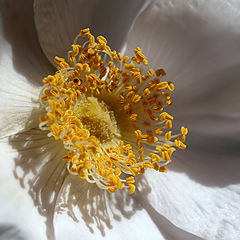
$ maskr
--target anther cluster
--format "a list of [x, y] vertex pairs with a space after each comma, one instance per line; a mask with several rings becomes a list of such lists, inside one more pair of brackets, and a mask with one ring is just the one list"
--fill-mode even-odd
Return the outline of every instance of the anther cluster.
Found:
[[[111, 192], [128, 187], [131, 195], [135, 190], [135, 176], [144, 173], [145, 169], [150, 168], [160, 172], [167, 172], [166, 165], [171, 162], [172, 153], [178, 148], [184, 149], [186, 145], [184, 143], [188, 130], [183, 126], [178, 134], [172, 134], [172, 123], [174, 118], [165, 111], [166, 106], [172, 105], [171, 94], [174, 89], [173, 83], [164, 80], [166, 74], [163, 69], [152, 70], [147, 68], [148, 62], [138, 46], [134, 51], [134, 56], [130, 58], [114, 51], [107, 45], [107, 40], [102, 36], [95, 37], [91, 34], [89, 29], [83, 29], [76, 38], [67, 59], [55, 57], [55, 61], [58, 65], [58, 71], [53, 75], [49, 75], [43, 79], [44, 86], [40, 95], [41, 106], [46, 110], [46, 114], [40, 117], [39, 129], [49, 131], [48, 136], [62, 141], [67, 152], [63, 158], [67, 163], [67, 168], [70, 173]], [[87, 38], [86, 42], [82, 45], [77, 44], [80, 37]]]

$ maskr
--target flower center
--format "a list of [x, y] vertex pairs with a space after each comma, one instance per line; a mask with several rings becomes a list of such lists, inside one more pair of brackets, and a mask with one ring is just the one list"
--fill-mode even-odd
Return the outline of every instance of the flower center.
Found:
[[116, 119], [115, 119], [113, 111], [110, 111], [109, 108], [103, 101], [101, 102], [95, 97], [82, 97], [77, 103], [73, 109], [73, 115], [78, 117], [78, 118], [81, 122], [82, 123], [84, 128], [88, 130], [90, 133], [90, 135], [94, 136], [102, 143], [104, 143], [112, 140], [116, 136], [120, 137], [119, 131], [117, 125]]
[[[166, 74], [163, 69], [146, 69], [148, 62], [139, 47], [134, 50], [135, 55], [131, 58], [111, 50], [103, 36], [97, 36], [98, 43], [88, 29], [83, 29], [72, 44], [72, 50], [68, 52], [68, 60], [55, 56], [55, 61], [58, 65], [58, 70], [53, 76], [49, 75], [43, 79], [44, 86], [40, 95], [40, 101], [47, 114], [40, 117], [39, 129], [49, 131], [48, 136], [62, 141], [67, 152], [63, 158], [67, 163], [68, 172], [92, 183], [96, 183], [98, 187], [113, 192], [128, 186], [130, 194], [135, 192], [135, 176], [144, 173], [145, 169], [150, 168], [160, 172], [167, 172], [166, 165], [171, 162], [172, 153], [178, 148], [183, 149], [187, 146], [184, 143], [188, 130], [182, 126], [180, 134], [172, 134], [172, 123], [174, 118], [163, 109], [172, 104], [171, 93], [174, 89], [173, 83], [162, 80]], [[87, 37], [88, 41], [83, 46], [76, 44], [79, 36]]]

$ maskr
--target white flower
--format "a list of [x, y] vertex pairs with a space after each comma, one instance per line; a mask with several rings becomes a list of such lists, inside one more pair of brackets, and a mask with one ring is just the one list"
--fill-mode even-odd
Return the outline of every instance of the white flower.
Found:
[[153, 171], [146, 171], [145, 176], [139, 179], [136, 193], [130, 197], [124, 189], [111, 194], [73, 176], [69, 176], [62, 160], [64, 149], [60, 142], [47, 137], [46, 133], [38, 129], [39, 103], [38, 98], [41, 86], [41, 79], [48, 74], [54, 74], [55, 70], [48, 62], [40, 49], [34, 27], [31, 1], [21, 1], [15, 2], [7, 1], [0, 4], [1, 13], [0, 52], [0, 104], [1, 108], [0, 117], [1, 134], [0, 147], [1, 158], [0, 178], [1, 182], [0, 193], [0, 228], [2, 236], [9, 239], [45, 239], [49, 238], [64, 239], [198, 239], [197, 236], [207, 239], [237, 239], [240, 234], [239, 227], [240, 215], [238, 138], [239, 126], [239, 100], [240, 55], [239, 4], [235, 1], [210, 0], [206, 3], [200, 0], [178, 1], [157, 1], [149, 5], [143, 1], [131, 1], [127, 4], [121, 2], [101, 1], [53, 1], [35, 1], [35, 21], [40, 43], [46, 56], [51, 61], [55, 55], [64, 56], [81, 28], [92, 27], [94, 35], [105, 35], [114, 49], [125, 49], [129, 55], [136, 46], [140, 46], [154, 68], [163, 67], [167, 73], [167, 79], [175, 83], [174, 104], [171, 108], [177, 122], [176, 128], [182, 123], [190, 129], [187, 151], [177, 152], [167, 174], [157, 174]]

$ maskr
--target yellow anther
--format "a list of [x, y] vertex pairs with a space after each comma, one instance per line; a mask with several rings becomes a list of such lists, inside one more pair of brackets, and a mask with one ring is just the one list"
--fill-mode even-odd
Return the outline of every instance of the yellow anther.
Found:
[[142, 97], [141, 96], [136, 94], [134, 97], [133, 96], [132, 102], [136, 104], [136, 103], [140, 102], [140, 101]]
[[176, 138], [182, 142], [185, 142], [186, 140], [186, 135], [185, 135], [180, 136], [182, 137]]
[[159, 169], [159, 167], [157, 163], [155, 162], [153, 163], [153, 167], [157, 172]]
[[146, 88], [143, 93], [143, 96], [146, 96], [150, 94], [150, 92], [149, 88]]
[[161, 135], [163, 132], [163, 130], [161, 129], [156, 129], [155, 132], [157, 135]]
[[130, 171], [133, 176], [139, 175], [137, 174], [139, 173], [137, 169], [133, 168], [130, 168]]
[[152, 164], [153, 163], [147, 162], [146, 161], [143, 165], [144, 170], [146, 168], [154, 168]]
[[130, 188], [128, 192], [129, 194], [133, 194], [135, 191], [135, 185], [131, 184], [129, 184], [129, 188]]
[[107, 190], [111, 193], [112, 193], [116, 192], [117, 188], [111, 187], [110, 186]]
[[168, 83], [166, 82], [160, 82], [162, 83], [158, 83], [156, 86], [156, 89], [159, 91], [165, 89], [169, 88], [168, 87]]
[[184, 127], [181, 127], [181, 134], [183, 135], [187, 135], [188, 133], [188, 129]]
[[96, 52], [91, 48], [89, 48], [87, 52], [88, 52], [88, 54], [92, 55]]
[[160, 156], [154, 153], [150, 153], [150, 157], [152, 162], [160, 162], [161, 160]]
[[127, 93], [126, 98], [131, 99], [134, 95], [135, 94], [134, 91], [130, 91], [129, 93], [128, 91], [128, 95]]
[[61, 62], [65, 62], [65, 60], [66, 59], [62, 58], [56, 56], [54, 59], [54, 61], [58, 64], [63, 63]]
[[81, 36], [85, 37], [89, 35], [90, 34], [90, 30], [91, 29], [87, 28], [80, 31]]
[[98, 36], [97, 39], [98, 40], [100, 44], [102, 44], [106, 45], [107, 43], [106, 37], [105, 39], [103, 36]]
[[173, 83], [172, 82], [168, 82], [168, 90], [172, 92], [173, 90], [174, 92], [175, 87]]
[[151, 78], [155, 73], [153, 69], [149, 69], [148, 74]]
[[175, 140], [175, 144], [178, 148], [183, 149], [187, 148], [186, 147], [186, 145], [182, 142], [179, 140]]
[[170, 156], [168, 152], [169, 151], [162, 151], [162, 157], [165, 161], [169, 161], [170, 160]]
[[144, 153], [144, 147], [142, 146], [141, 145], [139, 151], [138, 149], [138, 154], [141, 155]]
[[127, 104], [125, 105], [124, 105], [123, 109], [126, 111], [130, 109], [131, 108], [131, 104]]
[[127, 56], [126, 55], [123, 59], [123, 62], [124, 64], [128, 62], [130, 58]]
[[86, 179], [88, 173], [87, 170], [82, 169], [79, 174], [79, 177], [83, 179]]
[[110, 69], [113, 67], [114, 63], [111, 61], [109, 61], [107, 65]]
[[121, 53], [118, 53], [115, 57], [115, 58], [119, 63], [122, 59], [122, 57]]
[[133, 63], [126, 64], [128, 63], [124, 64], [125, 68], [130, 71], [134, 69], [135, 68], [135, 64]]
[[137, 121], [138, 119], [138, 115], [134, 113], [135, 114], [131, 114], [130, 116], [130, 120], [133, 122]]
[[165, 124], [165, 128], [167, 129], [171, 129], [172, 127], [172, 120], [167, 120]]
[[131, 176], [131, 177], [126, 178], [126, 180], [127, 184], [131, 184], [135, 183], [135, 181], [134, 177]]
[[165, 172], [166, 173], [167, 172], [167, 168], [164, 166], [160, 167], [159, 170], [161, 172]]
[[169, 141], [171, 138], [171, 131], [170, 131], [166, 133], [165, 136], [165, 141]]
[[122, 172], [121, 171], [119, 168], [116, 168], [115, 172], [116, 176], [120, 176]]
[[154, 136], [148, 136], [147, 138], [147, 142], [151, 144], [153, 144], [157, 142], [158, 140], [158, 138]]
[[72, 45], [72, 56], [74, 57], [78, 55], [79, 53], [79, 45]]
[[159, 115], [159, 119], [161, 120], [165, 119], [163, 120], [173, 120], [173, 116], [172, 116], [169, 114], [165, 112], [164, 112]]

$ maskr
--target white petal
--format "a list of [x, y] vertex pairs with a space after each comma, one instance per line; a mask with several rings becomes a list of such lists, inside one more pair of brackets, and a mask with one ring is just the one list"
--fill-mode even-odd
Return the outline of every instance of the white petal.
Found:
[[100, 34], [106, 36], [111, 47], [116, 50], [121, 49], [124, 45], [126, 36], [135, 18], [144, 7], [148, 4], [149, 0], [133, 0], [126, 2], [120, 0], [114, 1], [105, 0], [101, 1], [91, 0], [86, 1], [82, 0], [75, 1], [69, 0], [65, 1], [61, 0], [54, 1], [42, 0], [35, 0], [35, 21], [39, 37], [40, 43], [44, 52], [52, 63], [55, 56], [65, 57], [71, 46], [74, 39], [82, 28], [90, 27], [92, 32], [96, 36]]
[[[60, 189], [65, 178], [66, 170], [65, 162], [63, 162], [62, 158], [65, 151], [60, 142], [56, 141], [52, 138], [48, 138], [46, 134], [39, 130], [32, 130], [27, 132], [17, 134], [10, 137], [7, 142], [6, 138], [1, 140], [1, 165], [0, 174], [2, 183], [0, 188], [1, 194], [1, 198], [0, 218], [10, 224], [14, 224], [30, 239], [51, 239], [54, 235], [53, 218], [56, 200]], [[23, 221], [26, 217], [27, 221]]]
[[18, 156], [15, 160], [15, 166], [14, 173], [22, 187], [27, 187], [35, 205], [41, 215], [45, 216], [46, 220], [46, 233], [49, 239], [54, 235], [53, 218], [56, 200], [58, 196], [58, 193], [62, 186], [66, 173], [66, 169], [65, 162], [63, 162], [62, 158], [65, 152], [63, 145], [52, 138], [48, 138], [47, 135], [39, 130], [31, 130], [31, 131], [18, 134], [9, 138], [9, 142], [12, 147], [18, 151]]
[[23, 240], [25, 239], [22, 233], [18, 228], [13, 225], [7, 224], [4, 224], [0, 225], [0, 240], [6, 240], [4, 239], [11, 240]]
[[125, 239], [164, 239], [161, 233], [153, 221], [148, 214], [148, 212], [142, 208], [140, 204], [124, 190], [111, 194], [106, 191], [99, 189], [95, 184], [91, 184], [74, 176], [69, 176], [65, 182], [64, 186], [58, 196], [58, 208], [56, 208], [56, 214], [54, 224], [56, 228], [56, 238], [60, 240], [68, 238], [74, 240], [79, 238], [79, 236], [84, 239], [112, 239], [116, 240]]
[[[240, 188], [239, 184], [231, 185], [227, 187], [220, 187], [208, 185], [204, 185], [195, 181], [184, 173], [179, 173], [174, 171], [170, 171], [166, 174], [158, 175], [160, 174], [153, 171], [147, 171], [146, 176], [152, 189], [148, 197], [142, 196], [145, 200], [145, 204], [150, 204], [156, 211], [164, 216], [174, 224], [183, 229], [206, 239], [217, 240], [222, 240], [226, 239], [233, 240], [237, 239], [240, 233], [239, 227], [240, 221]], [[205, 178], [211, 178], [206, 173]], [[210, 174], [214, 175], [214, 171]]]
[[[18, 229], [26, 239], [47, 239], [45, 236], [45, 218], [39, 215], [35, 206], [27, 190], [20, 187], [18, 180], [14, 178], [14, 174], [15, 164], [14, 159], [16, 159], [18, 155], [16, 151], [13, 151], [9, 145], [1, 139], [0, 146], [0, 152], [1, 156], [0, 167], [0, 179], [1, 183], [0, 188], [0, 225], [4, 225], [15, 226], [15, 229]], [[7, 236], [10, 234], [9, 232]]]
[[239, 135], [240, 123], [239, 119], [240, 107], [239, 83], [240, 71], [240, 14], [240, 6], [238, 1], [222, 1], [212, 0], [207, 2], [199, 0], [189, 0], [185, 1], [157, 1], [139, 16], [128, 39], [128, 51], [139, 45], [154, 67], [164, 68], [167, 72], [167, 79], [174, 82], [176, 89], [174, 95], [174, 105], [171, 110], [176, 117], [175, 125], [185, 124], [190, 130], [188, 141], [188, 149], [183, 153], [179, 154], [177, 159], [172, 163], [171, 170], [166, 174], [158, 176], [155, 172], [147, 172], [149, 184], [152, 188], [152, 192], [145, 199], [158, 211], [179, 227], [207, 239], [237, 239], [240, 234], [238, 226], [240, 217], [239, 174]]
[[0, 17], [0, 42], [1, 46], [0, 53], [0, 106], [1, 110], [0, 115], [0, 122], [1, 128], [0, 137], [8, 136], [17, 132], [25, 128], [26, 124], [30, 124], [28, 121], [34, 108], [39, 108], [38, 99], [41, 80], [47, 72], [52, 72], [52, 68], [45, 58], [38, 43], [34, 29], [31, 2], [22, 4], [21, 1], [10, 3], [5, 1], [1, 3], [0, 7], [2, 11]]
[[240, 127], [240, 105], [238, 104], [240, 100], [240, 94], [237, 92], [240, 87], [240, 83], [239, 79], [240, 75], [240, 5], [238, 1], [211, 0], [207, 2], [201, 0], [169, 1], [156, 1], [156, 3], [149, 6], [139, 17], [133, 27], [129, 35], [128, 44], [128, 52], [138, 45], [143, 48], [143, 51], [149, 59], [151, 67], [164, 68], [167, 73], [167, 79], [174, 82], [176, 89], [174, 93], [174, 104], [171, 110], [178, 120], [197, 133], [208, 133], [212, 135], [219, 136], [228, 135], [228, 137], [232, 136]]

